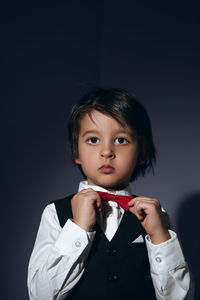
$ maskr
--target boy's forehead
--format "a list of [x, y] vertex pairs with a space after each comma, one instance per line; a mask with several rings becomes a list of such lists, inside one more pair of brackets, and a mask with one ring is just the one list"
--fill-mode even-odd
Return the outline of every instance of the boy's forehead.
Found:
[[112, 116], [111, 114], [102, 112], [95, 110], [91, 110], [93, 111], [86, 112], [82, 117], [80, 121], [80, 122], [82, 126], [86, 124], [87, 123], [92, 123], [97, 126], [103, 124], [101, 123], [105, 123], [106, 120], [109, 120], [115, 123], [118, 123], [120, 127], [121, 126], [128, 126], [126, 122], [122, 118], [118, 118], [118, 119]]
[[104, 127], [105, 125], [105, 123], [109, 125], [113, 125], [113, 124], [120, 129], [126, 130], [130, 131], [135, 134], [134, 129], [128, 125], [126, 121], [120, 116], [115, 118], [111, 114], [102, 112], [96, 110], [92, 110], [83, 114], [80, 120], [79, 127], [80, 125], [80, 130], [84, 130], [86, 127], [91, 126], [97, 127], [101, 129], [103, 124]]

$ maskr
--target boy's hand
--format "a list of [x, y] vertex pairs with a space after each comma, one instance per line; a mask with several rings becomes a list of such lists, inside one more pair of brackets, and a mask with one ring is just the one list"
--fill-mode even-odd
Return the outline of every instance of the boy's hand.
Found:
[[130, 206], [130, 211], [136, 215], [136, 216], [140, 221], [143, 227], [147, 233], [150, 237], [153, 244], [159, 244], [164, 242], [170, 239], [170, 236], [167, 229], [165, 228], [164, 224], [163, 215], [159, 201], [157, 199], [140, 196], [129, 201], [128, 205]]
[[73, 219], [74, 223], [75, 223], [82, 228], [87, 232], [92, 231], [92, 227], [95, 225], [96, 221], [96, 213], [100, 211], [101, 211], [101, 199], [97, 192], [90, 188], [82, 190], [78, 193], [72, 198], [71, 203], [73, 215]]

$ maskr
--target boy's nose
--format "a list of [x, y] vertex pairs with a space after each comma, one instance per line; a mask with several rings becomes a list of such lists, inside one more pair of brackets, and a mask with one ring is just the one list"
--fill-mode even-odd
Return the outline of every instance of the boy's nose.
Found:
[[103, 148], [101, 152], [101, 157], [113, 159], [115, 157], [115, 153], [113, 151], [110, 147], [105, 147], [107, 148]]

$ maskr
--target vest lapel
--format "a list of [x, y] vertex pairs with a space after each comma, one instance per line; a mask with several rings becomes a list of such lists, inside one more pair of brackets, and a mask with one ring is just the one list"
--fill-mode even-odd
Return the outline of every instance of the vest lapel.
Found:
[[125, 212], [118, 228], [112, 240], [111, 239], [111, 243], [115, 243], [115, 242], [120, 240], [120, 243], [126, 245], [131, 243], [137, 238], [141, 235], [144, 237], [146, 234], [146, 233], [142, 226], [140, 222], [135, 215], [128, 211], [125, 211]]
[[104, 239], [104, 243], [106, 243], [111, 244], [109, 245], [115, 244], [120, 242], [120, 244], [127, 245], [131, 243], [142, 234], [143, 238], [146, 234], [146, 233], [141, 224], [135, 215], [128, 211], [125, 211], [121, 221], [117, 230], [111, 241], [109, 241], [98, 223], [94, 226], [94, 229], [99, 237], [100, 235], [103, 241]]

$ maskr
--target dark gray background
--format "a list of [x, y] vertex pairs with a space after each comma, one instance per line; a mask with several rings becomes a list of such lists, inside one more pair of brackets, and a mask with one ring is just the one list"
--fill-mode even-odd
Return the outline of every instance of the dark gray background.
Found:
[[[76, 191], [78, 183], [82, 179], [78, 171], [71, 162], [66, 136], [67, 116], [71, 106], [84, 92], [95, 86], [108, 87], [122, 87], [136, 94], [146, 107], [152, 121], [153, 134], [158, 154], [158, 161], [155, 176], [149, 175], [135, 182], [132, 187], [134, 193], [157, 197], [170, 215], [175, 228], [179, 235], [185, 255], [188, 261], [197, 285], [200, 286], [200, 248], [199, 225], [200, 195], [199, 180], [200, 154], [199, 127], [200, 94], [199, 85], [200, 73], [199, 10], [197, 2], [160, 1], [156, 2], [146, 1], [91, 1], [19, 2], [10, 2], [1, 7], [1, 114], [2, 128], [1, 139], [2, 177], [3, 185], [2, 192], [1, 219], [3, 223], [3, 231], [1, 236], [3, 287], [1, 291], [2, 299], [28, 299], [26, 284], [27, 265], [32, 250], [42, 211], [51, 200], [59, 198]], [[196, 299], [200, 299], [200, 292], [197, 288]]]

